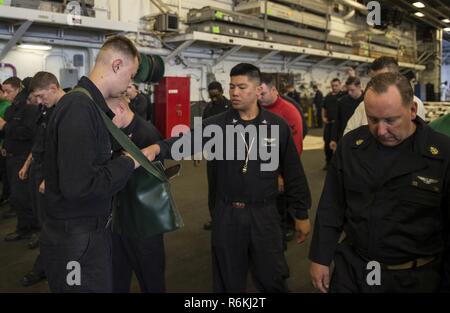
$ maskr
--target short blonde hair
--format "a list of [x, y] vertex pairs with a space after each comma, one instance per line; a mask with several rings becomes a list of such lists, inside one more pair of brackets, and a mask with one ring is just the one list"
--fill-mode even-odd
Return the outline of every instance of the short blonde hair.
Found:
[[100, 51], [99, 56], [101, 56], [103, 51], [111, 50], [116, 51], [128, 58], [131, 59], [137, 58], [140, 63], [140, 55], [136, 47], [132, 41], [126, 37], [121, 35], [117, 35], [108, 38], [103, 45]]

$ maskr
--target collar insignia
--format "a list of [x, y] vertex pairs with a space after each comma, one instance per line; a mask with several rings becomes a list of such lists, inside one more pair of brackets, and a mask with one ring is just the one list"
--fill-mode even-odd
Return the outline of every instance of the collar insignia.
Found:
[[431, 154], [433, 155], [437, 155], [439, 154], [439, 150], [435, 147], [431, 146], [430, 149]]
[[425, 177], [419, 176], [417, 178], [424, 183], [428, 185], [433, 184], [435, 184], [439, 182], [438, 180]]

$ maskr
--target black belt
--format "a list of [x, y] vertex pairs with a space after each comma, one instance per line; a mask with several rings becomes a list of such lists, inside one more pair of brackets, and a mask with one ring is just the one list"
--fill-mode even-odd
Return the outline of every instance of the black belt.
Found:
[[244, 209], [247, 207], [249, 207], [257, 205], [264, 205], [268, 203], [274, 202], [276, 201], [276, 197], [269, 197], [267, 198], [262, 199], [244, 200], [237, 200], [226, 198], [223, 199], [224, 203], [231, 205], [234, 208], [240, 209]]
[[101, 216], [102, 217], [97, 217], [77, 218], [73, 219], [61, 220], [51, 219], [47, 218], [45, 222], [45, 227], [51, 230], [59, 232], [72, 233], [79, 233], [97, 231], [107, 229], [111, 221], [111, 217], [107, 217]]

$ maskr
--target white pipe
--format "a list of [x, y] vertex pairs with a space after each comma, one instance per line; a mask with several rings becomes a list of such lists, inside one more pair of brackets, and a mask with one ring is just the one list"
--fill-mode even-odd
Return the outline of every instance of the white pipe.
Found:
[[170, 13], [171, 11], [171, 10], [167, 5], [163, 3], [158, 0], [150, 0], [150, 1], [160, 12], [164, 14], [165, 13]]
[[92, 48], [87, 48], [87, 60], [85, 68], [87, 73], [89, 73], [93, 68], [95, 64], [95, 56], [94, 49]]
[[381, 35], [386, 34], [386, 31], [382, 31], [378, 29], [371, 28], [367, 29], [369, 30], [369, 32], [374, 34]]
[[122, 20], [122, 0], [118, 0], [117, 8], [118, 10], [118, 21], [121, 22]]
[[123, 2], [122, 0], [118, 0], [119, 2], [119, 10], [118, 14], [119, 18], [119, 22], [122, 22], [123, 21], [122, 17], [123, 17], [122, 11], [123, 13]]
[[120, 21], [120, 6], [119, 4], [120, 0], [110, 0], [109, 2], [108, 0], [109, 14], [109, 19], [113, 21]]
[[356, 11], [354, 9], [349, 12], [349, 13], [342, 17], [342, 20], [346, 21], [353, 17], [354, 16]]
[[206, 102], [204, 95], [204, 92], [206, 89], [202, 87], [204, 82], [205, 75], [205, 68], [206, 66], [209, 70], [211, 68], [210, 65], [207, 64], [197, 63], [190, 62], [189, 60], [182, 58], [181, 58], [184, 64], [186, 64], [189, 68], [193, 68], [201, 70], [200, 71], [200, 91], [199, 89], [201, 99]]
[[368, 13], [368, 10], [366, 6], [362, 4], [352, 0], [337, 0], [337, 2], [355, 9], [364, 13]]

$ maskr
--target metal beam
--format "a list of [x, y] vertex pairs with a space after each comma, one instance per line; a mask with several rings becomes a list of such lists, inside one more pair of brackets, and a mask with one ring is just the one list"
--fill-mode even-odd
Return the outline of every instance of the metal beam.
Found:
[[420, 62], [420, 60], [429, 52], [425, 51], [421, 53], [421, 54], [417, 59], [418, 62]]
[[440, 5], [439, 10], [443, 10], [447, 12], [447, 14], [449, 14], [450, 16], [450, 7], [449, 9], [448, 5], [443, 5], [445, 4], [440, 1], [442, 0], [434, 0], [434, 2], [436, 2]]
[[400, 74], [404, 75], [405, 73], [409, 71], [409, 69], [401, 69], [399, 70]]
[[[388, 0], [383, 0], [383, 4], [384, 3], [391, 6], [396, 8], [405, 13], [409, 14], [409, 16], [408, 17], [416, 20], [422, 23], [426, 24], [435, 28], [439, 28], [440, 27], [439, 25], [441, 24], [436, 24], [431, 21], [427, 20], [429, 19], [424, 19], [415, 15], [414, 14], [403, 7], [393, 3]], [[417, 12], [417, 8], [415, 8], [416, 10]]]
[[243, 46], [234, 46], [234, 47], [224, 53], [214, 61], [213, 66], [214, 66], [225, 60], [226, 58], [239, 51], [242, 47]]
[[253, 63], [256, 67], [257, 66], [260, 64], [265, 63], [263, 62], [275, 55], [279, 53], [281, 51], [277, 51], [275, 50], [273, 51], [272, 51], [267, 54], [255, 62]]
[[328, 63], [328, 61], [332, 59], [333, 58], [325, 58], [315, 64], [316, 65], [322, 65]]
[[[194, 31], [194, 32], [165, 39], [165, 43], [181, 43], [188, 40], [192, 40], [210, 43], [211, 46], [220, 44], [223, 50], [223, 45], [236, 46], [236, 45], [261, 50], [278, 51], [282, 53], [286, 53], [298, 55], [319, 56], [323, 58], [330, 58], [340, 60], [340, 62], [349, 60], [354, 62], [363, 63], [372, 63], [374, 58], [344, 53], [334, 52], [311, 48], [262, 41], [230, 36], [200, 32]], [[426, 66], [401, 62], [402, 67], [414, 68], [416, 70], [424, 70]], [[280, 62], [284, 64], [284, 60]]]
[[30, 21], [25, 21], [18, 29], [11, 38], [5, 46], [0, 54], [0, 63], [9, 52], [16, 44], [22, 37], [32, 24], [34, 22]]
[[417, 60], [417, 64], [422, 64], [429, 58], [433, 55], [435, 54], [435, 52], [429, 49], [427, 49], [421, 54]]
[[165, 57], [165, 61], [167, 62], [177, 56], [184, 50], [188, 48], [190, 46], [196, 41], [194, 40], [188, 40], [184, 42], [174, 50], [167, 56]]
[[420, 59], [417, 63], [420, 64], [425, 64], [427, 60], [435, 54], [434, 52], [429, 52], [426, 56]]
[[308, 70], [312, 69], [314, 67], [320, 67], [320, 66], [325, 64], [326, 63], [333, 58], [325, 58], [316, 63], [312, 65], [308, 68]]
[[359, 64], [356, 68], [355, 71], [359, 71], [360, 70], [364, 67], [370, 65], [367, 63], [363, 63]]
[[341, 68], [348, 64], [348, 63], [352, 63], [351, 62], [350, 60], [347, 60], [337, 65], [336, 68]]
[[173, 13], [173, 12], [169, 6], [161, 1], [162, 0], [150, 0], [150, 2], [154, 4], [162, 13]]
[[300, 56], [296, 57], [292, 60], [291, 60], [287, 63], [286, 64], [286, 68], [287, 68], [293, 65], [299, 61], [307, 58], [310, 55], [304, 54], [302, 55], [298, 55]]
[[[432, 21], [441, 27], [446, 27], [447, 25], [440, 20], [429, 14], [429, 12], [426, 12], [425, 19]], [[416, 11], [420, 11], [421, 10], [415, 7], [409, 2], [408, 2], [405, 0], [398, 0], [398, 1], [412, 9]], [[426, 6], [425, 9], [427, 8]]]
[[[0, 5], [0, 19], [5, 20], [15, 20], [22, 21], [29, 20], [34, 22], [34, 24], [59, 25], [67, 27], [70, 18], [70, 14], [65, 14], [25, 8]], [[103, 19], [84, 16], [80, 16], [81, 24], [77, 24], [76, 27], [82, 29], [87, 29], [102, 30], [108, 32], [137, 32], [138, 28], [138, 23], [126, 23]]]
[[336, 52], [331, 53], [330, 51], [306, 47], [295, 46], [277, 43], [256, 40], [237, 37], [232, 37], [224, 35], [206, 33], [195, 31], [192, 33], [181, 35], [166, 39], [165, 42], [171, 43], [189, 40], [204, 41], [216, 44], [236, 45], [240, 45], [251, 48], [269, 50], [273, 50], [290, 53], [301, 54], [305, 54], [314, 56], [329, 57], [345, 60], [351, 60], [361, 62], [372, 62], [374, 58]]
[[441, 16], [441, 18], [439, 19], [448, 18], [448, 16], [442, 12], [436, 9], [429, 5], [428, 4], [425, 8], [425, 10], [431, 11], [434, 15], [439, 16]]

